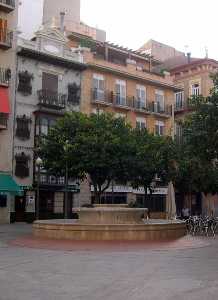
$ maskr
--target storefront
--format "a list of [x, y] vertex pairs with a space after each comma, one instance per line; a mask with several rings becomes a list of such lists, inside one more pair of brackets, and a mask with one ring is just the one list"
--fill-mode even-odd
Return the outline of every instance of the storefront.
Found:
[[13, 212], [13, 208], [15, 205], [15, 201], [16, 197], [22, 197], [23, 195], [23, 191], [21, 187], [15, 182], [11, 175], [3, 173], [0, 173], [0, 223], [3, 224], [9, 224], [9, 223], [14, 221]]

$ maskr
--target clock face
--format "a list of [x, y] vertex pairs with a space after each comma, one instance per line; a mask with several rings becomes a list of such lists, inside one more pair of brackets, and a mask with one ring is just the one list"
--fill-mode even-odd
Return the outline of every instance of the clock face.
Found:
[[58, 49], [58, 48], [53, 45], [48, 45], [50, 44], [46, 45], [45, 44], [44, 48], [46, 51], [57, 54], [61, 51]]

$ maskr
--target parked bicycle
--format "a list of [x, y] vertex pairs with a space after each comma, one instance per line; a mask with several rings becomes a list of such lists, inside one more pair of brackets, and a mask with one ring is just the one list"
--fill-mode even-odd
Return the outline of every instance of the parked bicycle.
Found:
[[200, 216], [191, 216], [186, 220], [186, 224], [187, 232], [188, 233], [194, 236], [197, 235], [203, 235], [207, 236], [207, 237], [211, 235], [214, 237], [216, 236], [216, 232], [218, 224], [218, 219], [214, 217], [204, 216], [206, 217]]

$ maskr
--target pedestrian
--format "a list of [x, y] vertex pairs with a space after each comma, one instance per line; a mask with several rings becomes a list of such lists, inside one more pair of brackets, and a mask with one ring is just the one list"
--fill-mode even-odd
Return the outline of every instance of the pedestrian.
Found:
[[189, 220], [190, 214], [189, 208], [185, 208], [185, 206], [182, 210], [182, 215], [183, 219], [187, 220], [188, 218]]

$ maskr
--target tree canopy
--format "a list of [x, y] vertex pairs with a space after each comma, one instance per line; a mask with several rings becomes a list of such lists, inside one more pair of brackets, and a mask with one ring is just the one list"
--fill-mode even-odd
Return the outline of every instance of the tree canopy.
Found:
[[72, 178], [84, 179], [87, 175], [93, 187], [97, 201], [100, 201], [102, 193], [110, 186], [113, 181], [132, 184], [136, 188], [142, 186], [150, 189], [155, 178], [158, 176], [167, 183], [170, 178], [170, 171], [171, 167], [169, 163], [172, 159], [172, 141], [168, 138], [159, 137], [149, 133], [145, 130], [132, 129], [123, 118], [116, 118], [111, 114], [100, 114], [88, 116], [78, 113], [73, 112], [67, 114], [57, 122], [56, 126], [50, 130], [41, 147], [41, 151], [46, 169], [59, 174], [64, 174], [67, 163], [69, 174]]

